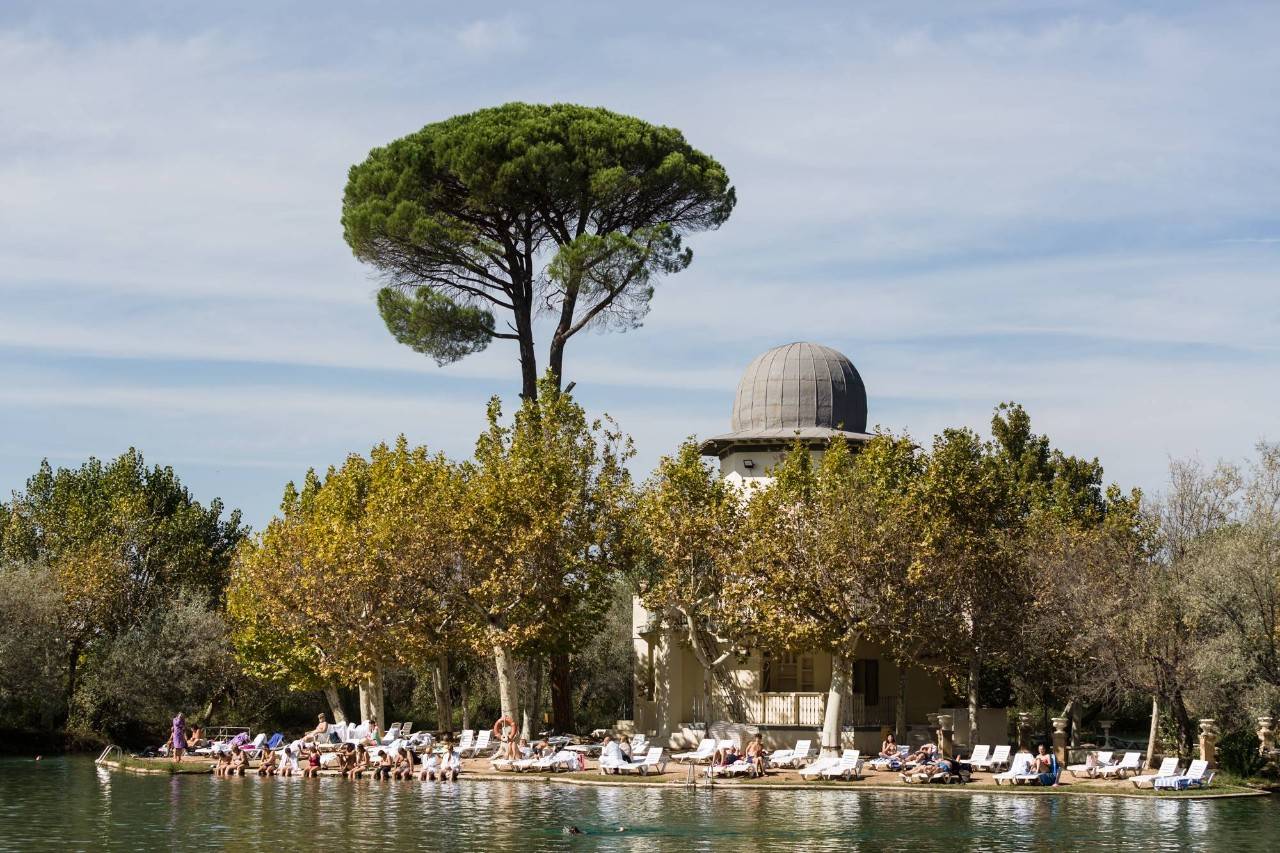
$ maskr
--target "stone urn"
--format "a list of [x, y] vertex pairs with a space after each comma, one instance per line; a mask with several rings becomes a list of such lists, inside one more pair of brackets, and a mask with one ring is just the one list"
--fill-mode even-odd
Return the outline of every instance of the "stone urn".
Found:
[[1273, 729], [1274, 722], [1274, 718], [1267, 716], [1257, 716], [1258, 728], [1257, 735], [1260, 741], [1260, 745], [1259, 752], [1264, 755], [1268, 754], [1275, 749], [1275, 737]]
[[1098, 723], [1103, 732], [1104, 740], [1102, 746], [1105, 747], [1110, 747], [1110, 733], [1111, 729], [1114, 724], [1114, 720], [1099, 720]]
[[937, 714], [936, 718], [937, 728], [937, 744], [939, 749], [944, 756], [950, 757], [954, 754], [953, 727], [953, 716], [948, 714]]
[[1059, 762], [1065, 765], [1067, 762], [1067, 728], [1070, 720], [1066, 717], [1055, 717], [1051, 720], [1054, 730], [1052, 735], [1053, 741], [1053, 748]]
[[1210, 768], [1216, 767], [1216, 742], [1218, 735], [1216, 727], [1216, 720], [1209, 718], [1199, 719], [1200, 735], [1199, 740], [1201, 760], [1207, 761]]

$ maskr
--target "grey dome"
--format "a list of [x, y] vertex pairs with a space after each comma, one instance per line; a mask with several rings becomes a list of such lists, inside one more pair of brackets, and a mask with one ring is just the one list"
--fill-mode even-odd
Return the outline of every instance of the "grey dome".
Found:
[[857, 433], [865, 433], [867, 417], [867, 399], [864, 383], [850, 359], [834, 349], [814, 343], [798, 342], [772, 348], [754, 359], [747, 368], [738, 386], [731, 417], [731, 431], [736, 434], [818, 429]]

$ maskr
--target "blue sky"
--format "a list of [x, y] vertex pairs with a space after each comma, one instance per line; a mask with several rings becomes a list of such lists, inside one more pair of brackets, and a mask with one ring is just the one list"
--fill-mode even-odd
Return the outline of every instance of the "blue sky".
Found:
[[725, 164], [739, 192], [739, 208], [721, 231], [695, 237], [692, 268], [660, 284], [647, 324], [635, 333], [580, 336], [569, 347], [566, 372], [591, 410], [610, 412], [636, 439], [641, 474], [684, 436], [724, 431], [738, 374], [760, 349], [805, 338], [842, 349], [864, 375], [872, 422], [924, 438], [948, 424], [984, 427], [999, 400], [1017, 399], [1064, 450], [1101, 458], [1110, 479], [1158, 491], [1170, 456], [1243, 457], [1260, 437], [1277, 438], [1280, 400], [1280, 8], [1274, 4], [1033, 2], [802, 4], [752, 3], [541, 4], [8, 2], [0, 10], [0, 492], [20, 487], [42, 457], [63, 465], [137, 446], [154, 462], [173, 465], [201, 500], [219, 496], [259, 526], [273, 513], [285, 481], [400, 433], [456, 455], [468, 455], [489, 395], [517, 392], [515, 352], [502, 344], [445, 370], [393, 342], [377, 320], [370, 271], [352, 260], [337, 223], [346, 170], [372, 147], [458, 112], [514, 100], [599, 104], [674, 127]]

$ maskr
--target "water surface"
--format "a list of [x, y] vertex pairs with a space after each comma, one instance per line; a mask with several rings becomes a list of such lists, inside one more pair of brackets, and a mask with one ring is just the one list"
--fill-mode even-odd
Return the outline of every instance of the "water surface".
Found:
[[[1257, 851], [1280, 849], [1280, 804], [1272, 798], [1208, 801], [829, 790], [795, 791], [697, 791], [486, 781], [440, 783], [283, 779], [145, 776], [102, 770], [85, 757], [0, 760], [0, 850], [332, 850], [337, 849], [535, 851], [818, 851], [859, 850], [966, 851], [1163, 849]], [[561, 827], [571, 824], [584, 829], [584, 836], [563, 836]]]

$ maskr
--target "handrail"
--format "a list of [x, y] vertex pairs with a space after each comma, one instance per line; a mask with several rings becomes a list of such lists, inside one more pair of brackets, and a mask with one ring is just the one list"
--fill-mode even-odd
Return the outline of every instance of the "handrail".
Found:
[[109, 758], [113, 750], [123, 758], [124, 756], [123, 750], [118, 745], [112, 744], [108, 744], [104, 749], [94, 763], [105, 763]]

